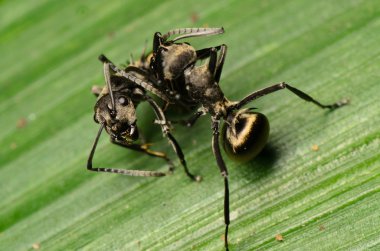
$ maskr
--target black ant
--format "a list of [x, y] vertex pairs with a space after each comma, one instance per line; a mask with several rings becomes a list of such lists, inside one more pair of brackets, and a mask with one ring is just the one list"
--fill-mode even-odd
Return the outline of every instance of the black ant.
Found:
[[[263, 148], [267, 141], [269, 134], [269, 122], [265, 115], [253, 111], [255, 108], [242, 108], [247, 104], [261, 97], [283, 89], [287, 89], [305, 101], [311, 102], [323, 109], [333, 110], [347, 104], [349, 100], [342, 100], [330, 105], [324, 105], [307, 94], [295, 88], [284, 82], [276, 84], [254, 92], [237, 102], [229, 101], [222, 92], [219, 83], [227, 49], [226, 45], [200, 50], [194, 54], [191, 46], [185, 43], [180, 44], [174, 43], [175, 40], [168, 42], [164, 41], [171, 34], [162, 36], [156, 32], [153, 56], [151, 60], [152, 66], [161, 81], [180, 80], [176, 82], [177, 86], [173, 86], [173, 92], [185, 92], [184, 96], [190, 99], [189, 102], [200, 107], [190, 119], [182, 122], [189, 127], [193, 125], [200, 116], [207, 114], [211, 114], [212, 144], [212, 150], [224, 182], [225, 189], [224, 202], [225, 237], [225, 247], [228, 251], [228, 229], [230, 222], [229, 197], [228, 171], [221, 154], [219, 137], [222, 141], [222, 145], [228, 156], [238, 161], [248, 161], [255, 157]], [[195, 61], [205, 58], [209, 58], [208, 64], [196, 66]], [[176, 39], [192, 36], [190, 30], [179, 29], [177, 33], [190, 33]], [[220, 132], [221, 119], [225, 121]], [[220, 49], [220, 56], [216, 55]], [[196, 32], [192, 35], [200, 34]]]
[[[153, 151], [149, 149], [149, 144], [133, 144], [139, 137], [138, 129], [136, 123], [136, 107], [140, 102], [147, 101], [153, 109], [157, 118], [154, 123], [160, 124], [163, 134], [169, 141], [180, 160], [188, 177], [199, 182], [202, 177], [193, 175], [189, 171], [182, 151], [179, 145], [170, 132], [170, 122], [167, 120], [163, 111], [160, 107], [147, 93], [148, 91], [159, 97], [162, 101], [166, 102], [166, 106], [175, 102], [180, 102], [178, 96], [172, 90], [168, 80], [160, 79], [156, 77], [161, 75], [155, 73], [152, 60], [155, 54], [155, 45], [152, 53], [145, 55], [145, 49], [139, 61], [134, 61], [132, 57], [127, 67], [123, 70], [118, 69], [110, 60], [103, 55], [98, 58], [103, 63], [106, 86], [103, 88], [97, 87], [93, 87], [92, 91], [98, 98], [95, 108], [94, 121], [101, 124], [87, 162], [87, 169], [91, 171], [118, 173], [133, 176], [162, 176], [167, 175], [162, 172], [106, 168], [92, 168], [92, 161], [97, 144], [102, 131], [104, 128], [110, 136], [112, 143], [153, 156], [165, 159], [169, 165], [169, 174], [175, 169], [172, 163], [165, 153]], [[163, 36], [163, 39], [167, 39], [170, 35], [181, 33], [189, 33], [176, 38], [174, 41], [187, 37], [219, 34], [223, 32], [223, 28], [196, 28], [194, 29], [182, 29], [170, 31]], [[175, 75], [182, 72], [189, 63], [195, 63], [197, 56], [201, 51], [196, 51], [189, 45], [185, 44], [181, 44], [180, 48], [188, 47], [187, 51], [194, 56], [186, 59], [191, 62], [185, 62], [186, 65], [181, 66], [172, 72], [173, 69], [167, 69], [168, 72]], [[171, 56], [175, 52], [172, 48], [170, 54], [163, 56], [166, 61], [170, 61], [178, 66], [180, 62], [176, 61], [176, 57]], [[155, 33], [155, 43], [159, 33]]]
[[[157, 81], [150, 71], [148, 57], [143, 54], [140, 61], [133, 62], [122, 71], [118, 69], [112, 62], [103, 55], [99, 56], [99, 60], [103, 63], [106, 86], [103, 88], [93, 87], [92, 91], [98, 98], [94, 108], [95, 113], [94, 118], [95, 122], [101, 124], [88, 159], [87, 165], [87, 169], [91, 171], [117, 173], [132, 176], [154, 176], [158, 177], [167, 175], [163, 172], [151, 171], [93, 167], [92, 162], [97, 144], [103, 128], [110, 136], [111, 142], [118, 145], [156, 157], [162, 158], [168, 162], [170, 174], [174, 170], [174, 166], [165, 153], [149, 150], [149, 144], [139, 144], [133, 143], [139, 138], [139, 134], [137, 126], [136, 108], [139, 103], [144, 101], [148, 102], [153, 109], [160, 124], [163, 134], [168, 140], [179, 158], [184, 168], [187, 175], [194, 180], [198, 180], [201, 178], [190, 173], [187, 167], [182, 150], [177, 142], [170, 132], [170, 126], [160, 106], [146, 93], [149, 91], [168, 103], [172, 102], [161, 90], [157, 88]], [[122, 75], [118, 74], [122, 72]]]
[[[101, 126], [90, 154], [87, 167], [92, 171], [112, 172], [136, 176], [164, 176], [165, 173], [160, 172], [104, 168], [92, 168], [92, 159], [101, 132], [104, 127], [111, 137], [111, 142], [154, 156], [163, 158], [169, 162], [169, 172], [174, 168], [164, 153], [150, 151], [145, 145], [139, 145], [130, 143], [137, 139], [136, 133], [137, 129], [131, 118], [135, 118], [135, 107], [139, 102], [148, 101], [156, 113], [157, 118], [156, 123], [161, 125], [163, 133], [169, 140], [181, 161], [188, 176], [195, 180], [198, 179], [188, 172], [181, 148], [170, 133], [169, 122], [166, 118], [164, 112], [151, 97], [146, 94], [147, 90], [160, 98], [168, 104], [192, 104], [200, 107], [194, 115], [184, 123], [188, 126], [192, 126], [199, 117], [208, 113], [211, 115], [213, 136], [212, 141], [212, 148], [225, 185], [224, 207], [225, 231], [225, 246], [228, 251], [228, 229], [230, 221], [229, 212], [229, 197], [228, 172], [220, 151], [219, 138], [221, 138], [223, 147], [229, 156], [238, 160], [247, 161], [255, 157], [262, 149], [266, 143], [269, 133], [269, 123], [264, 114], [254, 112], [252, 108], [244, 109], [242, 107], [255, 99], [285, 88], [305, 100], [313, 103], [322, 108], [333, 110], [348, 103], [346, 99], [330, 105], [324, 105], [303, 92], [285, 83], [280, 83], [252, 93], [238, 102], [228, 101], [219, 86], [220, 78], [227, 49], [226, 44], [197, 51], [187, 43], [174, 43], [182, 38], [219, 34], [224, 32], [223, 28], [175, 29], [163, 35], [156, 33], [154, 37], [153, 54], [145, 57], [150, 59], [150, 65], [146, 59], [143, 63], [129, 66], [124, 70], [119, 69], [103, 56], [99, 58], [103, 62], [107, 86], [100, 94], [95, 109], [95, 119]], [[126, 98], [134, 106], [123, 110], [120, 106]], [[206, 58], [210, 58], [208, 64], [200, 66], [195, 65], [197, 61]], [[166, 41], [170, 36], [175, 34], [182, 35], [170, 41]], [[120, 93], [124, 95], [116, 104], [114, 96], [118, 98]], [[222, 118], [224, 122], [221, 133], [219, 129]], [[217, 53], [220, 49], [220, 55], [219, 59]]]

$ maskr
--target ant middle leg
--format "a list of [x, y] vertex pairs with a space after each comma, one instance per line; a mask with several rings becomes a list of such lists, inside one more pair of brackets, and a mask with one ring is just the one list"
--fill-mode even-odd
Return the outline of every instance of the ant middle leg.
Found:
[[156, 121], [161, 127], [163, 134], [168, 140], [170, 144], [175, 152], [181, 163], [187, 176], [191, 179], [195, 181], [201, 181], [201, 177], [199, 176], [193, 175], [189, 170], [186, 163], [183, 152], [178, 143], [172, 135], [171, 135], [169, 126], [169, 122], [167, 121], [163, 111], [162, 110], [158, 105], [151, 97], [147, 96], [146, 95], [146, 100], [152, 107], [157, 117]]

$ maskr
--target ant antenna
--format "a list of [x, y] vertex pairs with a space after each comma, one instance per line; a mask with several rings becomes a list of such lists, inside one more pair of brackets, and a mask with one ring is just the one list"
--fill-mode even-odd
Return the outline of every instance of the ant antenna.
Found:
[[112, 115], [110, 116], [115, 116], [116, 112], [115, 107], [115, 103], [112, 89], [111, 85], [110, 76], [110, 65], [112, 64], [107, 57], [102, 54], [102, 55], [99, 56], [99, 60], [103, 62], [104, 64], [104, 73], [105, 81], [107, 85], [111, 99], [112, 109], [110, 114]]
[[93, 170], [92, 163], [93, 158], [97, 144], [101, 134], [104, 127], [104, 126], [103, 122], [100, 126], [99, 130], [96, 137], [92, 148], [87, 162], [87, 169], [89, 170]]
[[162, 36], [162, 38], [165, 42], [170, 36], [175, 35], [183, 35], [171, 40], [174, 42], [181, 39], [190, 37], [205, 36], [212, 35], [216, 35], [224, 33], [224, 28], [222, 27], [220, 28], [183, 28], [171, 30]]
[[[110, 68], [115, 72], [119, 74], [137, 85], [151, 92], [165, 101], [171, 103], [171, 102], [165, 93], [156, 88], [153, 84], [148, 81], [149, 82], [146, 82], [133, 75], [129, 74], [123, 70], [118, 69], [107, 57], [102, 54], [102, 55], [99, 56], [99, 60], [105, 63], [104, 70], [104, 72], [108, 88], [111, 90], [110, 83], [109, 70]], [[110, 91], [111, 99], [114, 110], [114, 101], [112, 91]], [[106, 67], [106, 63], [107, 65], [109, 67]], [[135, 68], [133, 69], [137, 69], [139, 68]]]

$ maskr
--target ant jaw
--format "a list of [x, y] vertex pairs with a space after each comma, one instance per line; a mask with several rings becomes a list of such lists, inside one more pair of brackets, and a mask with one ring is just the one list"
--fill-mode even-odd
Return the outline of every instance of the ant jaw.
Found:
[[130, 138], [134, 141], [136, 141], [139, 137], [139, 135], [137, 127], [134, 125], [133, 124], [130, 128], [129, 133]]
[[123, 130], [122, 134], [121, 132], [121, 137], [125, 140], [129, 142], [131, 142], [136, 141], [139, 137], [139, 132], [135, 123], [132, 124], [127, 126], [127, 128]]
[[124, 141], [130, 143], [134, 142], [135, 141], [139, 138], [139, 134], [138, 129], [135, 123], [131, 124], [127, 124], [115, 123], [113, 125], [109, 125], [105, 124], [105, 128], [107, 133], [114, 139], [120, 141]]
[[135, 124], [135, 123], [133, 124], [128, 126], [128, 128], [121, 133], [121, 138], [128, 142], [132, 142], [137, 140], [139, 137], [138, 129], [137, 128]]

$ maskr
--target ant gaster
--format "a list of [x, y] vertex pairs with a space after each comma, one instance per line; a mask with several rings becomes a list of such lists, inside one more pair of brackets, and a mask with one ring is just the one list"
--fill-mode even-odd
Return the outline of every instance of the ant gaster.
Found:
[[[183, 70], [183, 78], [179, 83], [183, 86], [177, 87], [186, 90], [185, 96], [190, 98], [190, 102], [195, 103], [199, 108], [195, 114], [189, 119], [183, 122], [188, 126], [192, 126], [200, 116], [207, 114], [211, 114], [212, 144], [212, 150], [221, 174], [224, 180], [225, 192], [224, 197], [225, 247], [228, 251], [228, 229], [230, 222], [229, 195], [228, 172], [226, 165], [221, 154], [219, 139], [228, 156], [239, 161], [248, 161], [255, 157], [263, 148], [267, 141], [269, 133], [269, 122], [265, 115], [253, 111], [255, 108], [242, 108], [247, 104], [261, 97], [283, 89], [287, 89], [300, 98], [306, 101], [313, 103], [321, 108], [326, 109], [333, 110], [347, 104], [349, 100], [342, 100], [330, 105], [324, 105], [307, 94], [293, 87], [286, 83], [282, 82], [254, 92], [237, 102], [230, 101], [226, 98], [219, 85], [220, 78], [227, 50], [227, 46], [223, 45], [213, 48], [208, 48], [197, 52], [197, 59], [202, 58], [209, 58], [208, 63], [197, 67], [194, 60], [189, 60], [189, 58], [195, 58], [192, 53], [192, 57], [185, 56], [181, 59], [181, 54], [176, 58], [172, 55], [164, 54], [170, 51], [172, 45], [175, 51], [185, 51], [190, 48], [183, 44], [179, 45], [174, 43], [165, 44], [165, 39], [168, 35], [160, 37], [156, 32], [155, 38], [159, 41], [158, 46], [154, 51], [152, 62], [161, 79], [172, 78], [179, 78]], [[170, 62], [186, 62], [189, 64], [182, 64], [183, 68], [170, 67]], [[222, 119], [224, 123], [220, 131], [220, 126]], [[158, 64], [157, 61], [162, 61], [164, 64]], [[168, 62], [164, 60], [168, 58], [172, 59]], [[218, 57], [218, 50], [220, 50], [220, 56]], [[160, 65], [165, 66], [160, 69]], [[192, 36], [189, 33], [187, 37]]]

